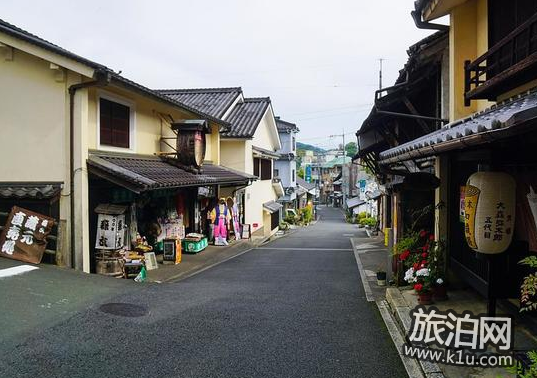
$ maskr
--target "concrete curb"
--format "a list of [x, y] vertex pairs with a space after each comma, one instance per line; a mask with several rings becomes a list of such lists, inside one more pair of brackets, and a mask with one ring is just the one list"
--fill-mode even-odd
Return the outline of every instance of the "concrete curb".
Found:
[[369, 302], [373, 302], [375, 301], [372, 290], [371, 288], [365, 272], [357, 249], [353, 238], [350, 238], [350, 240], [355, 258], [357, 264], [361, 279], [367, 301]]
[[[408, 334], [411, 326], [410, 310], [411, 310], [400, 291], [398, 288], [388, 288], [386, 291], [386, 305], [393, 315], [396, 320], [396, 324], [398, 324], [400, 331], [404, 334]], [[418, 363], [426, 378], [446, 378], [440, 367], [436, 363], [428, 361], [411, 359], [407, 357], [404, 357]]]
[[220, 261], [218, 261], [202, 268], [186, 274], [182, 273], [175, 275], [170, 277], [161, 283], [177, 282], [196, 275], [214, 267], [218, 265], [228, 261], [244, 254], [256, 248], [256, 246], [253, 246], [243, 251], [239, 252]]
[[386, 290], [386, 300], [375, 301], [369, 281], [367, 279], [359, 253], [353, 238], [349, 238], [351, 243], [363, 286], [367, 302], [375, 302], [394, 344], [398, 351], [399, 356], [409, 377], [414, 378], [445, 378], [445, 376], [437, 364], [427, 361], [423, 361], [408, 357], [402, 354], [402, 348], [405, 343], [405, 339], [404, 335], [408, 333], [411, 324], [410, 309], [399, 290], [400, 289], [388, 287]]
[[426, 376], [417, 360], [408, 357], [402, 354], [402, 348], [405, 342], [404, 336], [402, 335], [398, 326], [389, 309], [388, 303], [384, 300], [383, 300], [376, 303], [388, 331], [398, 351], [398, 354], [402, 362], [409, 377], [414, 378], [425, 378]]

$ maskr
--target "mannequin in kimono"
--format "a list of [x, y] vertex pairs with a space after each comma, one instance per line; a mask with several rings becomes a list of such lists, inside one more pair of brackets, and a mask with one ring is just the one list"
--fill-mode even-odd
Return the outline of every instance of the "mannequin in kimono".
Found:
[[214, 229], [215, 245], [228, 245], [227, 239], [227, 226], [231, 218], [225, 199], [222, 197], [216, 206], [211, 213], [211, 219], [214, 225]]
[[233, 231], [235, 237], [235, 241], [241, 239], [238, 208], [236, 204], [232, 198], [228, 197], [226, 200], [228, 209], [230, 211], [231, 215], [230, 230], [234, 230]]

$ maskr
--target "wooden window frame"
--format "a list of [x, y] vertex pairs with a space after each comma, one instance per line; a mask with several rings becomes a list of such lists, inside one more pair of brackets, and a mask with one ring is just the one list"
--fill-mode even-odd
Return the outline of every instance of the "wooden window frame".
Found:
[[[104, 92], [99, 92], [96, 99], [97, 115], [96, 119], [97, 125], [97, 138], [96, 145], [99, 150], [129, 152], [136, 152], [136, 140], [135, 136], [136, 128], [136, 108], [134, 102], [125, 98], [112, 94]], [[101, 144], [101, 116], [100, 107], [101, 99], [116, 103], [125, 106], [129, 108], [129, 147], [119, 147], [103, 144]]]
[[260, 161], [260, 180], [272, 180], [273, 176], [273, 167], [272, 160], [268, 159], [265, 159], [261, 158]]

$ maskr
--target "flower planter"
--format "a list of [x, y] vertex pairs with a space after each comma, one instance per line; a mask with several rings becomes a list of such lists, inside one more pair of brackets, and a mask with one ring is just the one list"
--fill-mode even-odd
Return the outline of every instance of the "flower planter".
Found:
[[447, 289], [445, 285], [438, 285], [433, 287], [433, 297], [435, 301], [444, 301], [448, 299], [447, 290]]
[[428, 292], [424, 292], [418, 293], [418, 303], [421, 305], [429, 305], [433, 303], [433, 293], [430, 291], [426, 291]]
[[381, 272], [377, 272], [377, 284], [380, 286], [386, 286], [386, 279], [387, 275], [386, 272], [380, 271]]

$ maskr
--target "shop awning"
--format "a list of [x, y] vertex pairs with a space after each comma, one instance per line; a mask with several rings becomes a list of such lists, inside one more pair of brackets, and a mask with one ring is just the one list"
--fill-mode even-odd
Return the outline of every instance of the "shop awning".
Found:
[[199, 174], [189, 172], [167, 162], [159, 156], [130, 154], [112, 154], [97, 152], [90, 154], [87, 163], [89, 172], [97, 176], [137, 193], [158, 189], [213, 185], [245, 185], [254, 180], [254, 176], [239, 172], [225, 167], [209, 164], [203, 164], [203, 173]]
[[382, 193], [380, 190], [376, 190], [372, 192], [366, 192], [365, 194], [368, 199], [373, 199], [373, 200], [377, 199], [381, 197]]
[[62, 187], [62, 183], [58, 182], [0, 182], [0, 198], [20, 198], [43, 199], [50, 199], [60, 194]]
[[531, 120], [537, 119], [537, 90], [508, 101], [498, 104], [484, 111], [475, 114], [470, 117], [451, 123], [436, 131], [380, 153], [380, 164], [388, 164], [396, 162], [436, 155], [445, 152], [483, 144], [525, 132], [535, 128], [535, 124]]
[[355, 198], [351, 198], [346, 201], [347, 207], [350, 209], [365, 203], [366, 202], [362, 200], [358, 197], [353, 197]]
[[278, 211], [283, 207], [281, 204], [274, 201], [268, 201], [270, 202], [263, 203], [263, 208], [270, 213], [274, 213]]

